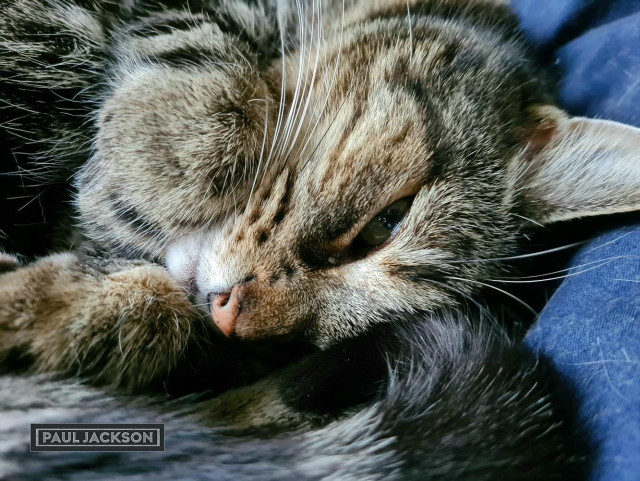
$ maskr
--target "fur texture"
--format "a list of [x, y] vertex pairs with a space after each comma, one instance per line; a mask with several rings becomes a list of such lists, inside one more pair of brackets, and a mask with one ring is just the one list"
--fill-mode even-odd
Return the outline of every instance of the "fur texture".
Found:
[[[486, 315], [446, 315], [442, 312], [483, 306], [484, 289], [503, 291], [490, 283], [509, 270], [508, 261], [518, 256], [523, 231], [532, 224], [639, 209], [640, 205], [640, 131], [620, 124], [572, 118], [554, 106], [548, 84], [518, 33], [515, 19], [504, 1], [420, 0], [279, 1], [245, 0], [160, 1], [8, 0], [0, 5], [0, 93], [3, 187], [11, 215], [3, 227], [2, 250], [33, 256], [66, 250], [21, 266], [13, 255], [0, 256], [0, 369], [80, 377], [89, 383], [140, 391], [180, 393], [209, 389], [216, 398], [193, 406], [210, 423], [264, 431], [307, 430], [268, 441], [221, 437], [221, 431], [184, 434], [198, 444], [206, 436], [212, 451], [184, 462], [182, 468], [202, 462], [202, 476], [232, 453], [237, 474], [277, 478], [295, 460], [299, 476], [376, 479], [379, 472], [392, 478], [483, 479], [521, 475], [525, 479], [567, 479], [574, 459], [556, 423], [561, 417], [547, 384], [548, 371], [488, 328]], [[34, 479], [52, 468], [48, 457], [20, 461]], [[31, 385], [32, 381], [7, 377], [6, 387]], [[104, 475], [127, 476], [107, 463]], [[166, 476], [179, 469], [166, 455]], [[371, 364], [349, 361], [360, 352]], [[215, 324], [232, 340], [216, 338]], [[385, 375], [384, 352], [389, 356], [390, 378]], [[358, 454], [358, 462], [343, 462], [348, 453]], [[394, 342], [381, 342], [379, 332], [386, 332]], [[143, 462], [125, 469], [153, 469]], [[257, 456], [242, 458], [251, 445]]]
[[[395, 323], [394, 332], [387, 332], [378, 346], [388, 353], [388, 379], [379, 385], [380, 393], [371, 405], [358, 408], [344, 419], [319, 428], [302, 428], [266, 439], [251, 430], [203, 427], [198, 417], [184, 413], [187, 408], [206, 413], [212, 406], [209, 400], [194, 406], [190, 400], [147, 404], [111, 396], [74, 384], [49, 381], [45, 378], [0, 378], [2, 438], [12, 441], [4, 445], [0, 472], [5, 479], [138, 479], [151, 476], [155, 479], [319, 479], [354, 480], [366, 479], [475, 480], [505, 479], [558, 480], [580, 479], [587, 464], [573, 455], [553, 391], [553, 373], [497, 331], [470, 329], [463, 316], [413, 318], [410, 324]], [[29, 422], [53, 421], [60, 422], [165, 422], [166, 453], [27, 453]], [[316, 396], [323, 406], [328, 404], [321, 393], [327, 387], [335, 398], [345, 386], [335, 374], [304, 395], [309, 406]], [[345, 376], [351, 367], [333, 355], [330, 360], [348, 383], [357, 382], [356, 370]], [[298, 375], [288, 388], [294, 398], [295, 391], [312, 383]], [[19, 419], [13, 414], [17, 408], [21, 414]]]

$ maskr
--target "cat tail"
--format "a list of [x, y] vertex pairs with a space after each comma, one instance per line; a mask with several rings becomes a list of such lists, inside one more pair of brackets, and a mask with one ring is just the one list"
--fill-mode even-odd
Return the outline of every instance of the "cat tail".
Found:
[[[463, 315], [453, 314], [445, 316], [430, 316], [396, 325], [382, 342], [388, 378], [377, 385], [381, 393], [374, 402], [360, 404], [347, 416], [322, 427], [274, 433], [262, 431], [234, 432], [226, 428], [206, 429], [199, 423], [171, 412], [163, 414], [146, 406], [125, 405], [117, 398], [111, 398], [78, 384], [47, 383], [29, 378], [0, 378], [0, 416], [0, 434], [10, 442], [0, 452], [5, 479], [128, 480], [138, 479], [283, 480], [446, 480], [467, 481], [496, 480], [583, 480], [588, 465], [570, 439], [570, 417], [559, 394], [557, 381], [549, 365], [487, 323], [471, 323]], [[24, 448], [29, 422], [52, 421], [50, 409], [55, 408], [55, 422], [95, 422], [165, 423], [165, 451], [154, 453], [96, 453], [30, 453]], [[336, 386], [348, 391], [368, 374], [358, 370], [357, 376], [347, 374], [338, 383], [335, 376], [299, 378], [310, 397], [333, 383], [333, 399], [325, 395], [321, 404], [332, 403], [344, 393], [335, 390]], [[360, 356], [357, 350], [345, 349], [345, 359]], [[3, 422], [3, 412], [9, 413], [12, 422]], [[316, 362], [314, 374], [326, 367]], [[25, 409], [16, 423], [16, 410]], [[364, 355], [362, 365], [370, 362]]]
[[582, 479], [586, 468], [584, 459], [576, 454], [582, 450], [569, 439], [570, 424], [567, 397], [559, 393], [556, 376], [545, 360], [537, 358], [522, 345], [510, 340], [501, 330], [486, 323], [471, 325], [458, 313], [439, 318], [431, 316], [424, 320], [396, 327], [391, 344], [403, 347], [388, 358], [389, 375], [385, 393], [380, 400], [349, 418], [307, 434], [299, 448], [300, 458], [296, 464], [303, 473], [312, 473], [315, 468], [324, 472], [318, 479], [487, 480], [491, 479], [526, 480], [561, 480]]

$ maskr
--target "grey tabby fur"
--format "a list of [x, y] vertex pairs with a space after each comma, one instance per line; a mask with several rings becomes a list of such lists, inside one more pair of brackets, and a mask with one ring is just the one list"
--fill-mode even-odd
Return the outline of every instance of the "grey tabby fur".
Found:
[[[102, 421], [167, 419], [168, 451], [163, 455], [72, 455], [57, 457], [24, 455], [23, 427], [12, 424], [0, 467], [7, 476], [66, 479], [160, 477], [288, 479], [568, 479], [582, 475], [581, 460], [568, 436], [570, 420], [556, 397], [552, 370], [516, 344], [517, 334], [494, 324], [482, 298], [521, 250], [522, 233], [533, 224], [635, 210], [640, 207], [640, 130], [615, 123], [570, 117], [554, 105], [548, 82], [531, 56], [506, 3], [498, 0], [190, 1], [7, 0], [0, 7], [0, 127], [2, 184], [10, 217], [2, 225], [1, 250], [26, 257], [0, 257], [0, 370], [79, 378], [87, 383], [134, 392], [180, 394], [209, 390], [208, 399], [173, 401], [171, 415], [157, 398], [104, 397], [85, 387], [33, 377], [4, 377], [4, 412], [26, 410], [39, 420], [48, 416], [29, 400], [44, 396], [46, 405], [60, 405], [51, 421], [95, 420], [96, 409], [104, 410]], [[399, 201], [404, 211], [384, 240], [370, 245], [363, 234]], [[194, 411], [185, 425], [177, 411]], [[216, 337], [216, 324], [231, 340]]]

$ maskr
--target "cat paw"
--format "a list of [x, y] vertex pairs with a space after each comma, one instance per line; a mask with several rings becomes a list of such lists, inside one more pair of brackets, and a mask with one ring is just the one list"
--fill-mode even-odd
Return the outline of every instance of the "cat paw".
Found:
[[100, 303], [93, 307], [97, 312], [103, 310], [114, 323], [114, 334], [115, 350], [108, 354], [110, 358], [101, 374], [106, 381], [119, 387], [134, 390], [141, 388], [156, 380], [164, 378], [168, 375], [180, 360], [192, 333], [193, 323], [201, 322], [199, 315], [190, 302], [184, 290], [161, 267], [146, 265], [107, 276], [103, 286], [102, 298], [96, 300]]
[[129, 390], [139, 390], [167, 376], [180, 360], [196, 324], [204, 322], [183, 291], [162, 267], [153, 264], [137, 265], [105, 275], [87, 266], [74, 254], [61, 254], [43, 259], [31, 265], [10, 272], [0, 277], [0, 370], [11, 370], [10, 360], [20, 360], [21, 367], [27, 362], [31, 370], [83, 378], [93, 384], [108, 385]]
[[131, 391], [139, 390], [167, 376], [180, 360], [191, 334], [193, 322], [199, 322], [199, 318], [185, 293], [160, 266], [145, 265], [108, 275], [93, 286], [78, 299], [72, 322], [66, 327], [64, 336], [59, 336], [59, 343], [53, 351], [59, 355], [46, 356], [45, 351], [51, 352], [50, 341], [42, 337], [33, 347], [41, 353], [39, 370], [49, 371], [57, 365], [66, 365], [65, 371], [87, 379], [94, 384], [107, 385]]

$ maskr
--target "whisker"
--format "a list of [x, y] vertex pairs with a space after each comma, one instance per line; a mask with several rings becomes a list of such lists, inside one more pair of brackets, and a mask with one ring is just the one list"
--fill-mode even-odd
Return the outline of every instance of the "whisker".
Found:
[[622, 239], [633, 233], [635, 231], [631, 231], [620, 235], [613, 239], [602, 244], [591, 248], [586, 251], [587, 252], [592, 252], [599, 249], [609, 245]]
[[484, 313], [491, 318], [495, 316], [484, 306], [470, 295], [461, 290], [454, 287], [445, 283], [439, 282], [429, 278], [421, 278], [420, 280], [440, 287], [445, 290], [449, 290], [465, 299], [465, 300], [470, 302], [478, 308], [480, 312]]
[[406, 1], [407, 9], [407, 16], [409, 32], [410, 46], [410, 63], [412, 63], [414, 51], [414, 44], [413, 35], [412, 20], [409, 2], [409, 0]]
[[355, 77], [351, 82], [347, 93], [338, 108], [334, 116], [329, 125], [317, 143], [314, 149], [305, 161], [304, 165], [305, 165], [312, 160], [315, 154], [322, 144], [324, 140], [333, 126], [346, 102], [349, 98], [349, 94], [355, 82]]
[[549, 227], [534, 220], [528, 217], [518, 214], [514, 213], [510, 213], [512, 216], [520, 218], [533, 224], [539, 227], [544, 229], [549, 230]]
[[[289, 143], [289, 148], [284, 158], [288, 158], [291, 153], [298, 138], [307, 115], [312, 95], [319, 63], [320, 53], [320, 26], [318, 26], [316, 35], [318, 35], [314, 65], [310, 82], [305, 78], [305, 88], [306, 98], [303, 110], [299, 117], [296, 131]], [[314, 30], [315, 32], [316, 1], [314, 0], [312, 4], [313, 5], [312, 16], [311, 41], [310, 51], [313, 51]], [[320, 6], [318, 6], [318, 24], [320, 25], [321, 20], [320, 11]], [[307, 92], [306, 90], [306, 85], [309, 85]]]
[[290, 132], [294, 121], [301, 92], [302, 84], [302, 79], [304, 72], [306, 49], [306, 40], [304, 16], [304, 10], [300, 0], [296, 0], [296, 8], [299, 20], [299, 32], [300, 44], [299, 63], [295, 89], [293, 97], [284, 126], [284, 140], [279, 142], [277, 149], [277, 154], [282, 155], [286, 142], [290, 136]]
[[[341, 22], [338, 52], [336, 59], [330, 84], [327, 90], [327, 93], [324, 99], [324, 102], [319, 112], [315, 123], [308, 134], [300, 152], [304, 152], [316, 131], [325, 112], [332, 92], [336, 82], [341, 60], [344, 40], [344, 28], [345, 6], [345, 0], [343, 0], [342, 3]], [[321, 140], [320, 140], [309, 157], [310, 159], [314, 155], [322, 141], [325, 137], [327, 132], [326, 131]], [[351, 91], [351, 85], [348, 90]], [[342, 103], [344, 104], [344, 99]]]
[[563, 279], [586, 273], [604, 266], [610, 263], [610, 261], [606, 261], [599, 264], [595, 266], [576, 272], [569, 273], [565, 275], [558, 276], [547, 278], [536, 279], [528, 280], [516, 280], [494, 279], [488, 279], [488, 281], [495, 282], [507, 283], [512, 284], [526, 284], [546, 282]]
[[489, 262], [496, 262], [512, 260], [516, 260], [540, 256], [571, 249], [589, 242], [588, 240], [587, 240], [577, 242], [537, 252], [518, 255], [501, 257], [480, 259], [469, 259], [445, 261], [444, 264], [476, 263]]
[[[280, 139], [286, 107], [286, 101], [285, 103], [287, 77], [286, 66], [286, 61], [287, 57], [285, 37], [286, 13], [283, 9], [281, 1], [276, 3], [276, 13], [279, 31], [281, 56], [282, 60], [281, 71], [281, 77], [280, 94], [277, 117], [273, 135], [270, 144], [266, 162], [268, 165], [273, 156]], [[252, 191], [258, 178], [259, 171], [256, 171], [256, 175], [253, 182]], [[250, 202], [246, 202], [245, 208], [249, 208]], [[261, 160], [263, 155], [261, 151]]]
[[[247, 204], [247, 206], [250, 205], [251, 201], [255, 188], [258, 179], [264, 156], [267, 139], [268, 130], [269, 112], [268, 105], [265, 111], [265, 124], [263, 132], [263, 136], [260, 155], [255, 176], [254, 177]], [[234, 172], [235, 170], [235, 164], [234, 166]]]
[[[615, 260], [635, 258], [639, 256], [616, 256], [589, 262], [550, 272], [528, 276], [517, 276], [507, 277], [500, 279], [491, 279], [491, 281], [502, 282], [510, 282], [523, 281], [531, 279], [542, 278], [535, 281], [529, 281], [532, 282], [541, 282], [549, 280], [561, 279], [569, 276], [561, 276], [553, 278], [544, 278], [547, 276], [581, 269], [580, 271], [568, 275], [573, 275], [585, 272], [602, 266]], [[599, 264], [597, 266], [586, 269], [582, 269], [583, 268], [587, 266], [591, 266], [594, 264]]]
[[536, 317], [538, 313], [531, 306], [524, 301], [513, 294], [490, 284], [475, 280], [456, 277], [451, 276], [447, 276], [448, 279], [455, 280], [462, 282], [466, 282], [475, 284], [495, 290], [512, 299], [516, 301], [524, 307]]
[[209, 303], [201, 303], [197, 304], [192, 304], [192, 306], [197, 308], [202, 307], [208, 307], [209, 305]]

